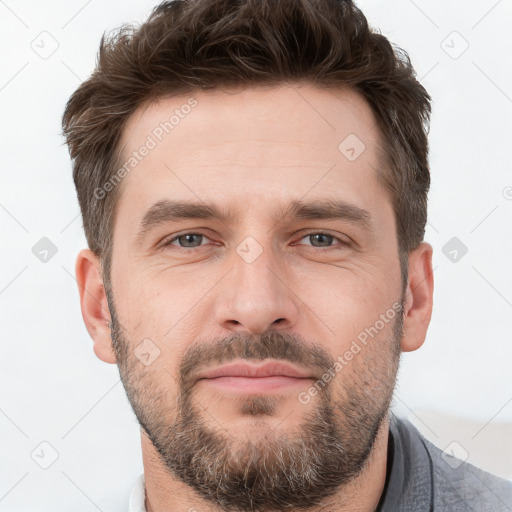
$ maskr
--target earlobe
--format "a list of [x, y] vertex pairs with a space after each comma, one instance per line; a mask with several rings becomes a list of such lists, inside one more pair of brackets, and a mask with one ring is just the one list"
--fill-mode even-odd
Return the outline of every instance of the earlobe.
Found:
[[111, 318], [105, 291], [101, 275], [101, 268], [100, 261], [96, 254], [89, 249], [84, 249], [78, 254], [76, 262], [75, 271], [79, 290], [82, 316], [86, 327], [89, 334], [93, 340], [94, 345], [93, 349], [97, 357], [103, 361], [108, 363], [115, 364], [116, 360], [112, 345], [111, 334], [109, 326]]
[[433, 295], [432, 246], [426, 242], [422, 242], [418, 247], [409, 254], [409, 273], [408, 284], [406, 292], [406, 301], [404, 316], [404, 334], [401, 345], [402, 352], [414, 351], [421, 347], [425, 340], [432, 313]]

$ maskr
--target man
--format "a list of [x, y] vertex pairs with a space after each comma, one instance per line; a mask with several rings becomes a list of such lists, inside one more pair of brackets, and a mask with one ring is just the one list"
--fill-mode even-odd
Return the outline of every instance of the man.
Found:
[[385, 37], [370, 30], [363, 14], [349, 0], [179, 0], [162, 3], [139, 29], [124, 27], [111, 37], [102, 39], [97, 68], [69, 99], [63, 121], [89, 248], [79, 253], [76, 265], [83, 317], [99, 359], [117, 364], [129, 400], [140, 424], [144, 470], [130, 498], [130, 510], [165, 511], [423, 511], [512, 510], [512, 484], [462, 461], [452, 464], [409, 423], [389, 413], [401, 352], [417, 350], [424, 342], [433, 307], [432, 247], [423, 240], [430, 180], [427, 136], [431, 98], [417, 80], [406, 53], [394, 49]]

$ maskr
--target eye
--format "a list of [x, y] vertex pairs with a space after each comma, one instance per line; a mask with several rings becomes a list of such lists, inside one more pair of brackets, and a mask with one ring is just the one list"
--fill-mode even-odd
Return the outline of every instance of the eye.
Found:
[[[303, 236], [300, 240], [308, 239], [313, 242], [310, 245], [317, 248], [325, 248], [325, 250], [333, 250], [345, 248], [350, 246], [350, 242], [346, 240], [334, 236], [324, 232], [312, 232]], [[340, 243], [337, 245], [331, 245], [334, 240]], [[314, 245], [318, 243], [320, 245]]]
[[[173, 237], [164, 242], [163, 245], [164, 247], [171, 246], [179, 250], [193, 249], [205, 244], [200, 243], [201, 239], [209, 239], [204, 234], [192, 232], [184, 233]], [[175, 244], [176, 241], [179, 244]]]

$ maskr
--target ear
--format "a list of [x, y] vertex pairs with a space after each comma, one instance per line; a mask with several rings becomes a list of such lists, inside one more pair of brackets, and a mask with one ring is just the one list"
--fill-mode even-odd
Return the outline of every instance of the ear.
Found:
[[115, 354], [112, 346], [111, 333], [108, 323], [111, 318], [104, 286], [101, 276], [101, 268], [100, 261], [94, 252], [89, 249], [85, 249], [79, 252], [76, 262], [75, 271], [79, 289], [82, 315], [86, 328], [94, 343], [93, 349], [97, 357], [105, 362], [114, 364], [116, 361]]
[[404, 334], [401, 345], [402, 352], [407, 352], [416, 350], [422, 345], [425, 340], [428, 327], [431, 319], [433, 299], [433, 281], [432, 258], [433, 249], [431, 245], [425, 242], [421, 242], [419, 246], [409, 254], [409, 270], [408, 283], [406, 291], [406, 299], [404, 321]]

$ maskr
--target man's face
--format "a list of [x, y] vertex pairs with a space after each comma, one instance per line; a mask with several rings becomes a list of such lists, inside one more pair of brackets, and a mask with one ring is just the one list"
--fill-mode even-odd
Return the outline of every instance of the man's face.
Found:
[[[399, 310], [403, 303], [395, 223], [391, 198], [376, 176], [383, 166], [376, 151], [380, 140], [375, 120], [367, 103], [352, 90], [327, 91], [308, 86], [282, 87], [271, 89], [252, 88], [241, 92], [205, 91], [194, 94], [195, 107], [185, 108], [189, 95], [160, 100], [133, 114], [122, 135], [123, 154], [127, 161], [135, 152], [146, 153], [124, 179], [115, 221], [112, 260], [110, 307], [119, 370], [134, 412], [169, 472], [224, 509], [269, 510], [289, 505], [307, 507], [332, 494], [363, 469], [390, 403], [398, 367], [402, 326]], [[277, 361], [293, 366], [303, 377], [204, 377], [208, 371], [233, 363], [247, 363], [253, 368]], [[185, 216], [187, 208], [173, 209], [163, 201], [212, 205], [226, 215], [222, 218]], [[316, 214], [318, 206], [345, 203], [336, 217]], [[171, 127], [163, 125], [177, 110], [181, 113]]]

